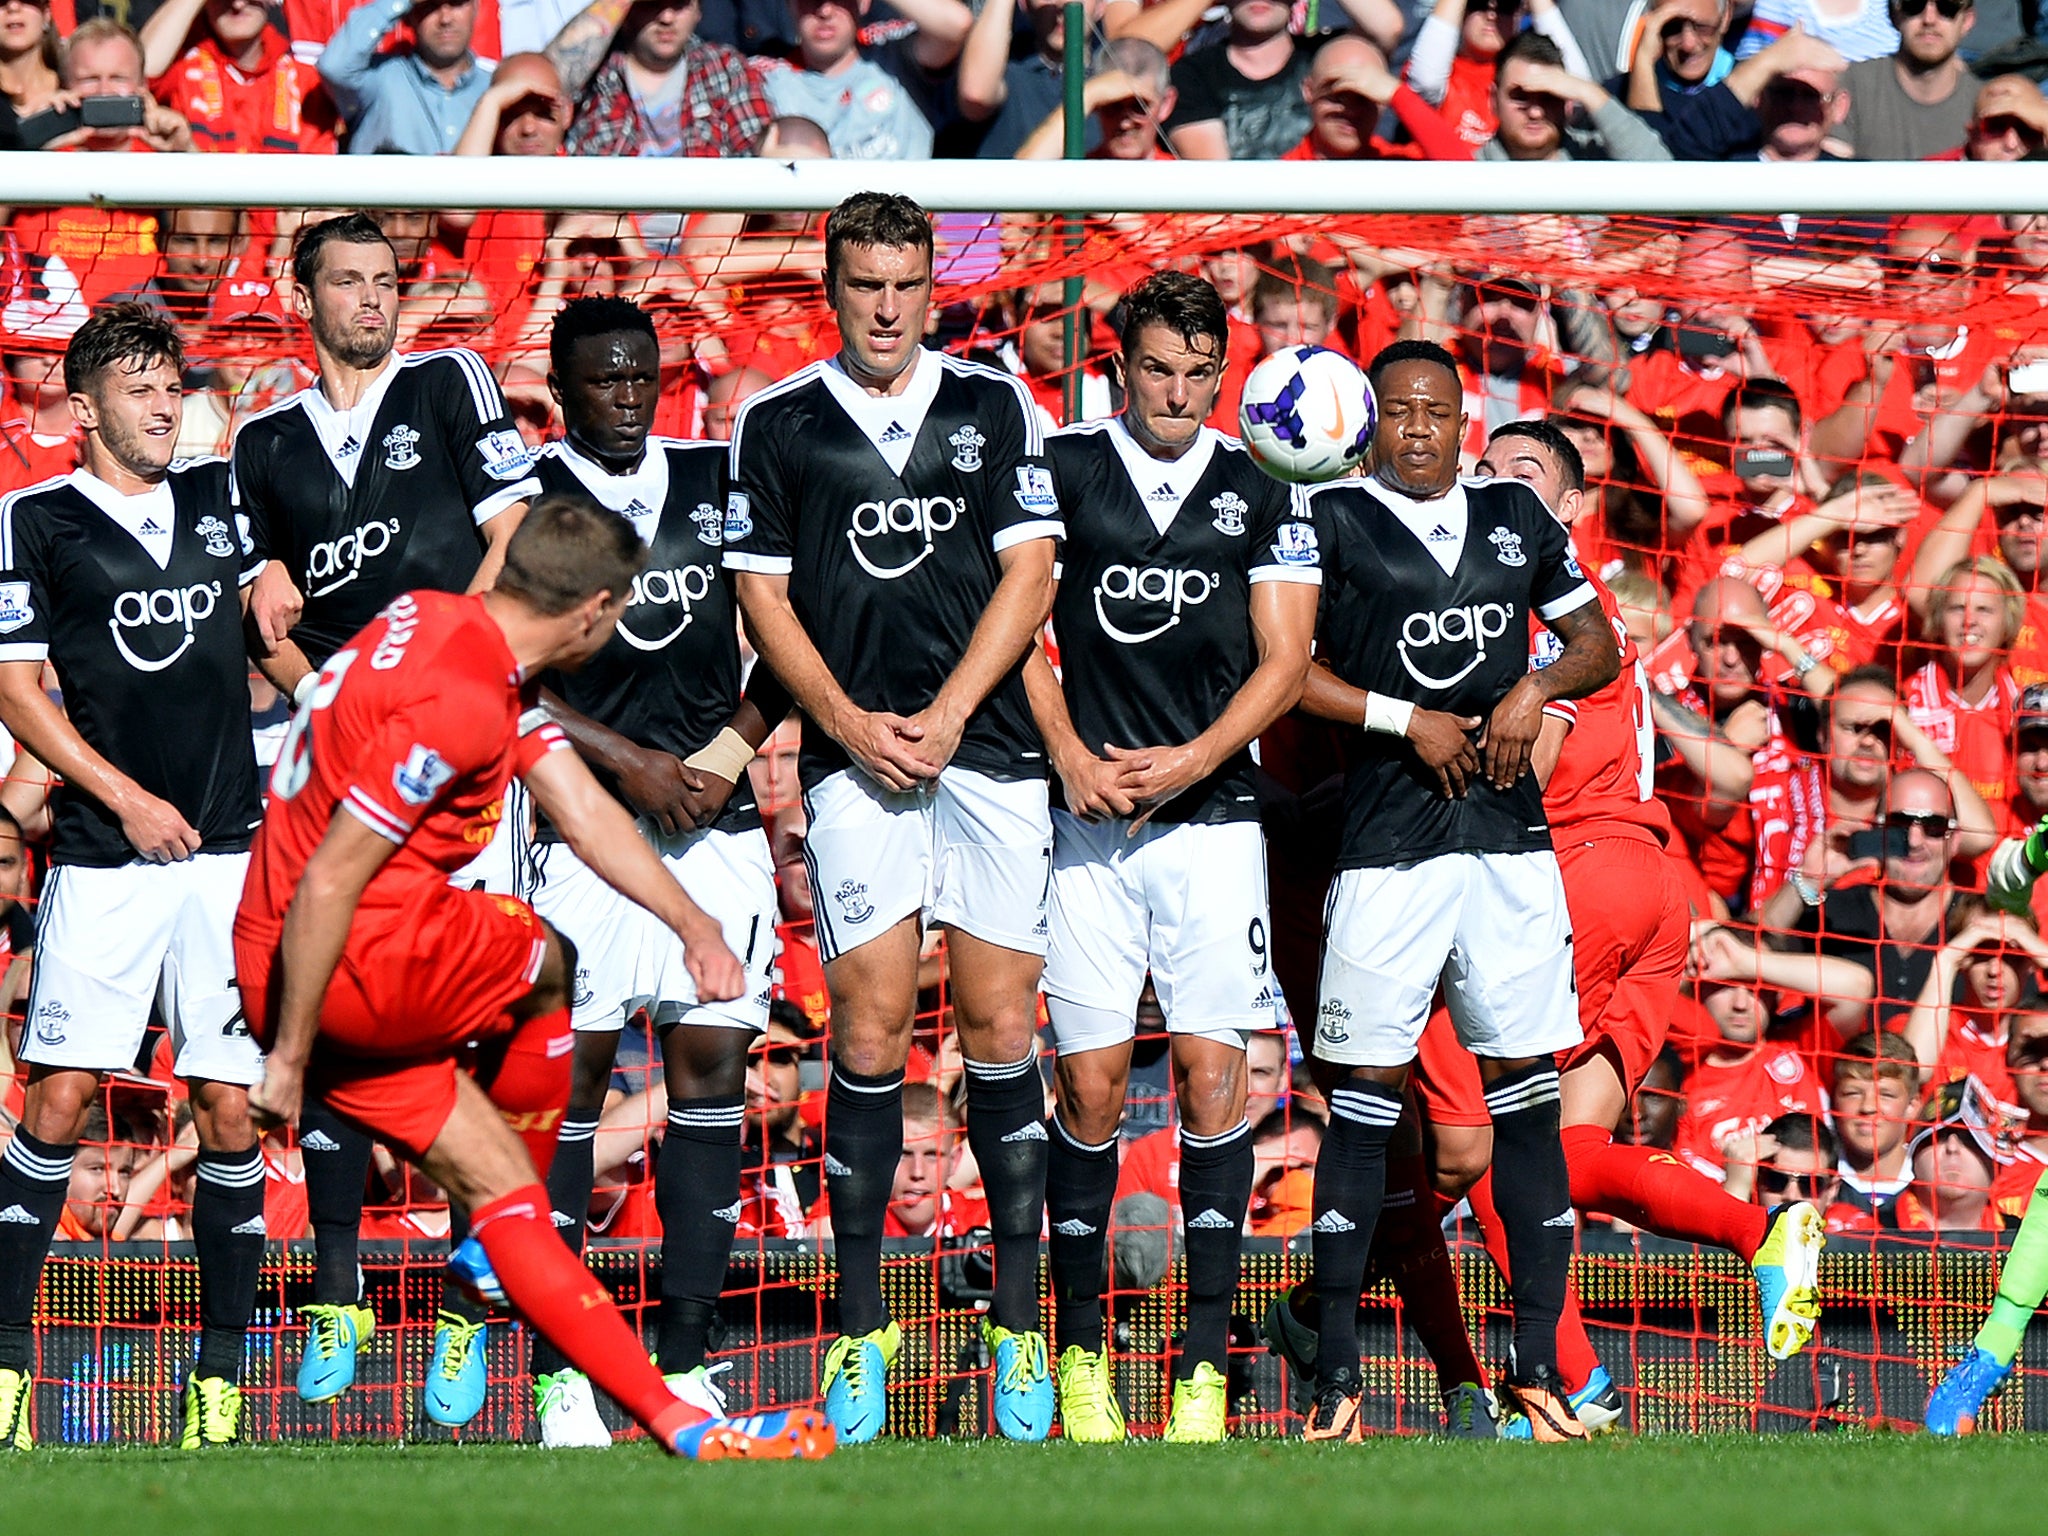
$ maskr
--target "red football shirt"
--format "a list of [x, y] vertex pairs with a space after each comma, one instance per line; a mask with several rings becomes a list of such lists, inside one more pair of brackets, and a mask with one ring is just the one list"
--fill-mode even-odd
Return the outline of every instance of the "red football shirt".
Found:
[[2008, 807], [2017, 790], [2012, 731], [2020, 687], [2008, 669], [2000, 668], [1994, 688], [1979, 704], [1967, 702], [1938, 664], [1931, 661], [1906, 678], [1902, 698], [1913, 721], [1968, 779], [1996, 816]]
[[422, 591], [401, 595], [327, 663], [309, 703], [296, 716], [271, 777], [266, 818], [254, 841], [242, 905], [243, 920], [279, 928], [305, 868], [339, 809], [401, 846], [371, 880], [361, 902], [365, 909], [402, 906], [425, 884], [442, 884], [477, 855], [494, 835], [509, 779], [570, 743], [537, 706], [537, 684], [524, 683], [502, 632], [477, 597]]
[[1823, 1114], [1827, 1108], [1826, 1094], [1803, 1054], [1789, 1045], [1768, 1041], [1733, 1066], [1703, 1060], [1685, 1082], [1686, 1108], [1677, 1132], [1675, 1149], [1697, 1165], [1720, 1167], [1724, 1143], [1731, 1137], [1759, 1131], [1779, 1116], [1791, 1113]]

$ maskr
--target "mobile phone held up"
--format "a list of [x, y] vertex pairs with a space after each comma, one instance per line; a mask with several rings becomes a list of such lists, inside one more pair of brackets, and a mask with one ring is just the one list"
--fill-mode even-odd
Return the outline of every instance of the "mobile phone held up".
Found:
[[145, 120], [146, 102], [142, 96], [103, 95], [84, 97], [76, 108], [46, 110], [21, 119], [18, 129], [24, 148], [40, 148], [79, 129], [101, 129], [140, 128]]

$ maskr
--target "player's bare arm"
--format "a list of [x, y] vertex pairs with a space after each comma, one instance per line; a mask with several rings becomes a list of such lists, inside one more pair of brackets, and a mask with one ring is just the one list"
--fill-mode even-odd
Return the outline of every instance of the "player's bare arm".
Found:
[[939, 771], [917, 747], [922, 729], [898, 714], [860, 710], [834, 678], [790, 603], [787, 576], [734, 570], [735, 589], [752, 643], [810, 720], [843, 746], [867, 774], [890, 791], [907, 792]]
[[529, 503], [522, 501], [512, 504], [489, 519], [480, 528], [484, 546], [481, 561], [466, 591], [471, 594], [487, 591], [494, 585], [503, 566], [506, 547], [525, 515]]
[[575, 854], [605, 881], [656, 916], [683, 941], [687, 966], [703, 1002], [722, 1001], [738, 997], [746, 986], [743, 968], [723, 940], [720, 925], [687, 895], [643, 837], [624, 808], [604, 790], [578, 754], [556, 750], [545, 755], [523, 779], [540, 810], [560, 829]]
[[156, 863], [176, 862], [192, 856], [201, 846], [200, 835], [172, 804], [147, 792], [93, 749], [41, 686], [41, 661], [0, 662], [0, 722], [38, 759], [62, 779], [112, 810], [120, 821], [124, 835], [144, 859]]
[[[1132, 798], [1118, 787], [1120, 767], [1082, 742], [1073, 724], [1062, 688], [1042, 650], [1035, 648], [1025, 661], [1024, 682], [1035, 721], [1045, 742], [1049, 758], [1064, 787], [1067, 810], [1083, 820], [1096, 821], [1133, 814]], [[1113, 750], [1105, 743], [1104, 752]]]
[[997, 557], [1003, 573], [965, 651], [931, 704], [910, 719], [922, 759], [931, 765], [933, 776], [951, 760], [970, 717], [1035, 641], [1051, 611], [1054, 594], [1055, 543], [1050, 539], [1031, 539], [1005, 549]]
[[[294, 699], [296, 690], [302, 680], [316, 671], [296, 643], [286, 638], [273, 640], [263, 635], [259, 624], [250, 636], [254, 643], [249, 646], [250, 657], [264, 677], [288, 699]], [[254, 590], [261, 578], [261, 573], [240, 589], [241, 610], [245, 621], [245, 634], [249, 633], [248, 621], [254, 613]], [[265, 570], [278, 568], [278, 562], [266, 563]]]
[[1610, 683], [1619, 675], [1620, 659], [1614, 636], [1597, 599], [1593, 599], [1544, 623], [1564, 642], [1564, 651], [1552, 665], [1525, 674], [1497, 704], [1480, 739], [1487, 778], [1499, 789], [1508, 789], [1528, 770], [1531, 752], [1545, 721], [1544, 704], [1583, 697]]
[[1143, 809], [1131, 828], [1132, 835], [1171, 798], [1208, 777], [1300, 700], [1310, 672], [1319, 587], [1300, 583], [1260, 582], [1250, 590], [1250, 616], [1258, 664], [1215, 721], [1193, 740], [1180, 746], [1108, 750], [1120, 769], [1119, 788]]
[[[689, 761], [637, 743], [568, 706], [551, 690], [541, 689], [541, 703], [584, 759], [610, 776], [633, 805], [654, 819], [667, 836], [710, 825], [723, 810], [738, 782], [719, 770], [729, 764], [708, 748]], [[733, 760], [744, 750], [749, 761], [781, 720], [770, 721], [752, 696], [743, 699], [724, 730], [737, 739]], [[734, 762], [737, 773], [745, 773], [745, 762]]]
[[[1408, 709], [1405, 728], [1400, 732], [1420, 761], [1436, 775], [1441, 791], [1448, 798], [1464, 798], [1468, 782], [1479, 775], [1480, 758], [1471, 734], [1480, 724], [1478, 717], [1462, 717], [1414, 706], [1382, 695], [1376, 698], [1397, 709]], [[1369, 704], [1376, 697], [1340, 679], [1326, 665], [1318, 664], [1309, 668], [1299, 707], [1310, 716], [1368, 729]]]
[[1567, 721], [1554, 714], [1546, 714], [1536, 742], [1532, 748], [1530, 765], [1537, 778], [1539, 786], [1546, 789], [1561, 757], [1571, 726]]
[[247, 612], [255, 618], [257, 631], [267, 651], [274, 653], [282, 646], [301, 615], [304, 604], [303, 595], [280, 560], [269, 560], [247, 589]]

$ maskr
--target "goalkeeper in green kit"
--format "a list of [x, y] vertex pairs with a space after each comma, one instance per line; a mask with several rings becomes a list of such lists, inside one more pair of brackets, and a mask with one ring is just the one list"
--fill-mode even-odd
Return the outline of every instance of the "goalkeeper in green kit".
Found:
[[[1963, 1358], [1947, 1373], [1931, 1394], [1924, 1417], [1927, 1430], [1940, 1436], [1973, 1434], [1982, 1406], [2010, 1375], [2024, 1332], [2048, 1291], [2048, 1174], [2044, 1174], [2030, 1201], [2003, 1268], [1992, 1309]], [[1992, 905], [2020, 916], [2028, 911], [2035, 881], [2048, 870], [2048, 818], [2024, 839], [2007, 839], [1993, 853], [1988, 872], [1986, 896]]]

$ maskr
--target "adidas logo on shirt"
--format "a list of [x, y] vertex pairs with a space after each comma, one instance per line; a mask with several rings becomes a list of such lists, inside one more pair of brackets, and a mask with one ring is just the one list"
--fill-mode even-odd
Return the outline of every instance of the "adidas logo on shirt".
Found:
[[1099, 1228], [1079, 1218], [1070, 1218], [1054, 1225], [1052, 1230], [1057, 1234], [1077, 1238], [1095, 1234]]
[[337, 458], [350, 458], [361, 451], [361, 444], [355, 436], [351, 435], [346, 438], [337, 451]]
[[152, 519], [146, 517], [139, 530], [143, 534], [161, 534], [165, 531]]
[[9, 1205], [5, 1210], [0, 1210], [0, 1223], [38, 1225], [37, 1218], [20, 1203]]
[[909, 439], [911, 434], [898, 422], [892, 421], [879, 440], [882, 444], [886, 444], [905, 441]]
[[1042, 1122], [1032, 1121], [999, 1138], [1001, 1142], [1007, 1144], [1036, 1141], [1041, 1142], [1047, 1141], [1047, 1134]]
[[335, 1152], [340, 1150], [339, 1143], [322, 1131], [316, 1130], [301, 1138], [301, 1151]]
[[1213, 1230], [1233, 1230], [1237, 1225], [1221, 1212], [1210, 1207], [1194, 1217], [1187, 1220], [1186, 1225], [1190, 1229]]
[[1334, 1209], [1326, 1212], [1315, 1220], [1311, 1227], [1311, 1232], [1338, 1233], [1356, 1231], [1356, 1224]]
[[1147, 494], [1147, 500], [1155, 502], [1169, 502], [1176, 499], [1176, 493], [1174, 487], [1167, 483], [1163, 483]]
[[1433, 543], [1450, 542], [1455, 541], [1456, 535], [1442, 524], [1437, 524], [1427, 536], [1428, 542]]

